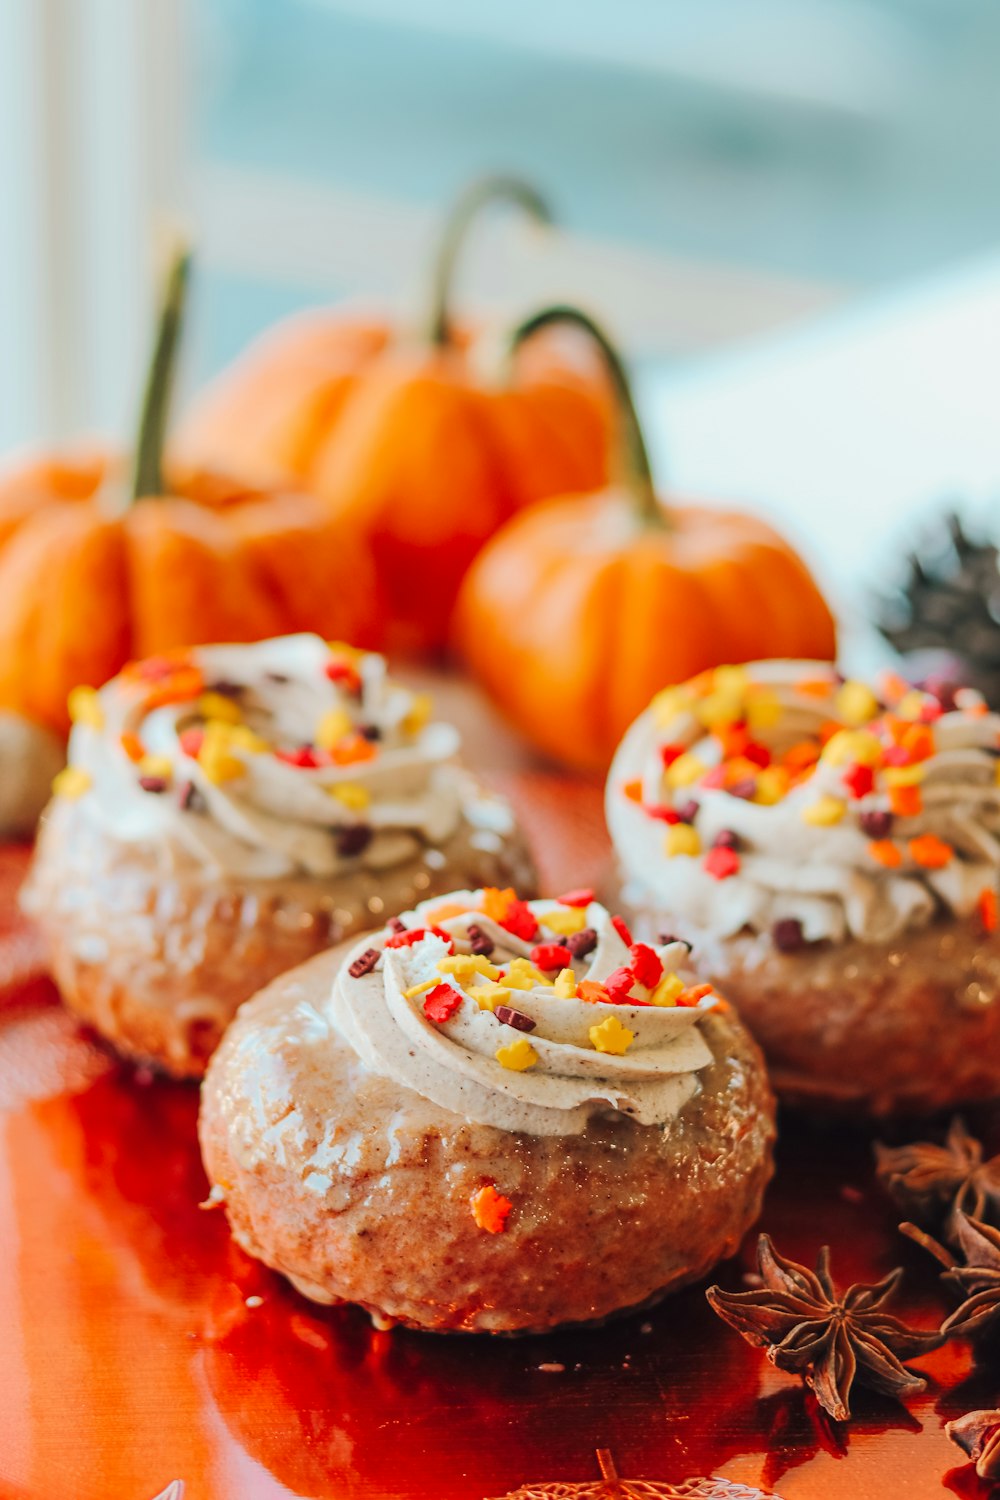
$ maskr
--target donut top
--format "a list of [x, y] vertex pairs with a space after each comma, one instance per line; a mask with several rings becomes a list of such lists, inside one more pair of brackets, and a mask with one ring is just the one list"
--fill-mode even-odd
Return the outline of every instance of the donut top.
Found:
[[654, 904], [690, 932], [726, 937], [745, 929], [770, 934], [782, 950], [819, 940], [890, 941], [942, 910], [976, 919], [987, 932], [997, 927], [997, 873], [1000, 866], [1000, 721], [974, 690], [918, 690], [887, 673], [875, 689], [859, 681], [845, 681], [826, 663], [777, 661], [716, 669], [658, 695], [626, 734], [613, 763], [607, 790], [607, 816], [631, 900]]
[[595, 1111], [620, 1112], [648, 1125], [669, 1121], [698, 1090], [697, 1072], [713, 1060], [697, 1023], [718, 1002], [709, 985], [689, 986], [680, 973], [688, 945], [672, 940], [659, 947], [633, 943], [625, 924], [594, 901], [592, 891], [571, 892], [556, 900], [520, 901], [512, 890], [463, 891], [420, 905], [353, 949], [338, 975], [333, 996], [333, 1022], [370, 1071], [390, 1078], [467, 1120], [536, 1135], [579, 1133]]
[[424, 842], [436, 844], [453, 834], [462, 812], [452, 759], [459, 746], [458, 732], [449, 724], [430, 722], [431, 701], [390, 681], [382, 657], [302, 634], [246, 645], [205, 646], [150, 658], [131, 665], [102, 689], [78, 688], [70, 696], [69, 767], [55, 780], [56, 795], [75, 797], [118, 840], [179, 847], [209, 867], [247, 877], [330, 876], [358, 865], [384, 869], [410, 858]]

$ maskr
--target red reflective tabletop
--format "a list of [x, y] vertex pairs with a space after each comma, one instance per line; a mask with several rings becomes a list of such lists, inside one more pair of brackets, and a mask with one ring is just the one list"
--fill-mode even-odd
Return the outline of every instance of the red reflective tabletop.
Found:
[[[685, 1495], [694, 1476], [719, 1476], [718, 1495], [777, 1494], [788, 1500], [910, 1500], [990, 1494], [942, 1432], [946, 1419], [1000, 1400], [1000, 1366], [977, 1371], [962, 1345], [934, 1352], [921, 1363], [930, 1388], [906, 1405], [857, 1390], [855, 1422], [841, 1429], [828, 1422], [799, 1381], [775, 1370], [714, 1317], [698, 1287], [606, 1330], [508, 1341], [376, 1332], [359, 1312], [317, 1309], [231, 1245], [223, 1214], [198, 1209], [206, 1190], [195, 1139], [197, 1091], [123, 1069], [66, 1017], [41, 972], [41, 953], [16, 916], [14, 896], [27, 854], [0, 850], [0, 1500], [151, 1500], [179, 1479], [186, 1500], [262, 1500], [290, 1496], [343, 1500], [485, 1500], [528, 1485], [540, 1495]], [[868, 1135], [784, 1120], [777, 1178], [761, 1221], [786, 1255], [811, 1262], [820, 1243], [831, 1243], [838, 1280], [875, 1279], [899, 1261], [908, 1269], [897, 1312], [920, 1326], [936, 1326], [947, 1306], [927, 1258], [897, 1234], [892, 1210], [874, 1184]], [[598, 790], [538, 773], [508, 783], [537, 832], [547, 881], [553, 886], [598, 880], [606, 860]], [[719, 1280], [736, 1289], [753, 1262], [749, 1241], [740, 1259], [720, 1269]], [[599, 1488], [598, 1450], [607, 1450], [620, 1478]]]

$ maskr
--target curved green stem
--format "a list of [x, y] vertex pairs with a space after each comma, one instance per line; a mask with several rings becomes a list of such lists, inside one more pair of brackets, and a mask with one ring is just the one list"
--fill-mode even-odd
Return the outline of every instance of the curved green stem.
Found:
[[451, 337], [450, 298], [456, 265], [471, 227], [483, 209], [497, 202], [504, 201], [520, 208], [530, 218], [543, 226], [552, 223], [549, 207], [532, 185], [513, 177], [498, 175], [485, 177], [472, 183], [460, 193], [445, 221], [432, 266], [431, 279], [431, 301], [428, 327], [429, 341], [438, 346], [445, 346]]
[[620, 421], [620, 460], [623, 484], [632, 498], [639, 518], [644, 524], [663, 526], [669, 523], [656, 495], [650, 462], [629, 379], [622, 359], [614, 343], [600, 325], [584, 311], [571, 305], [553, 305], [536, 312], [516, 327], [509, 338], [509, 350], [511, 357], [523, 343], [544, 328], [556, 325], [569, 325], [583, 330], [597, 346], [601, 353], [614, 390]]
[[176, 253], [168, 270], [158, 322], [156, 338], [146, 380], [135, 448], [131, 499], [133, 503], [143, 497], [162, 494], [164, 488], [162, 463], [177, 356], [182, 329], [191, 260], [190, 252], [185, 248]]

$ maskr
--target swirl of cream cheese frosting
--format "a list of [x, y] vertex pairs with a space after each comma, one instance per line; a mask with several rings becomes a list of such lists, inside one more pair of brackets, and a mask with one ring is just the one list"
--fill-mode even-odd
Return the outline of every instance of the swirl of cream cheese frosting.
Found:
[[[462, 892], [418, 906], [383, 932], [356, 945], [338, 973], [332, 996], [332, 1021], [369, 1071], [389, 1078], [464, 1119], [506, 1130], [541, 1135], [580, 1133], [594, 1113], [621, 1113], [648, 1125], [668, 1123], [700, 1088], [697, 1073], [714, 1060], [697, 1023], [718, 1000], [707, 985], [689, 989], [677, 973], [687, 956], [686, 943], [630, 949], [606, 910], [591, 899], [572, 907], [553, 900], [518, 902], [512, 892]], [[575, 958], [560, 950], [573, 933], [584, 933], [586, 952]], [[520, 915], [516, 933], [502, 923], [504, 900]], [[538, 967], [567, 960], [560, 969]]]
[[939, 697], [888, 674], [877, 692], [862, 682], [845, 682], [828, 663], [775, 661], [717, 670], [659, 695], [627, 732], [616, 754], [607, 783], [606, 812], [629, 903], [666, 913], [695, 938], [769, 931], [794, 943], [852, 938], [884, 943], [929, 922], [939, 910], [966, 917], [994, 899], [1000, 862], [1000, 720], [971, 689]]
[[429, 722], [429, 701], [388, 679], [384, 658], [302, 634], [246, 645], [203, 646], [133, 664], [98, 691], [78, 688], [72, 696], [69, 766], [56, 780], [55, 792], [79, 798], [83, 809], [117, 840], [180, 851], [211, 869], [250, 878], [279, 878], [295, 874], [328, 877], [358, 866], [388, 868], [453, 835], [463, 813], [463, 785], [453, 763], [459, 744], [458, 732], [447, 723]]

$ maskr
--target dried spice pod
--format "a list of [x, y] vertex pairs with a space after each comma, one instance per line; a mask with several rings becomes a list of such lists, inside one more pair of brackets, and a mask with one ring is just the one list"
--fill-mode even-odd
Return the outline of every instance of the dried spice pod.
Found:
[[897, 1205], [918, 1223], [928, 1228], [940, 1227], [951, 1244], [957, 1240], [957, 1217], [962, 1213], [975, 1220], [992, 1221], [1000, 1218], [1000, 1155], [983, 1161], [983, 1144], [968, 1132], [962, 1119], [956, 1116], [951, 1122], [943, 1145], [922, 1141], [895, 1147], [874, 1143], [878, 1179]]
[[765, 1233], [758, 1240], [758, 1266], [763, 1288], [735, 1294], [713, 1285], [705, 1294], [714, 1311], [752, 1345], [765, 1348], [769, 1359], [780, 1369], [802, 1374], [823, 1408], [838, 1422], [850, 1419], [849, 1398], [854, 1381], [898, 1398], [924, 1390], [926, 1381], [905, 1368], [903, 1362], [939, 1346], [944, 1341], [938, 1332], [912, 1330], [882, 1310], [894, 1294], [904, 1272], [898, 1267], [876, 1285], [854, 1284], [841, 1294], [830, 1275], [829, 1246], [820, 1250], [815, 1271], [781, 1257]]
[[1000, 1480], [1000, 1410], [976, 1410], [959, 1419], [946, 1423], [945, 1432], [952, 1441], [963, 1450], [976, 1467], [976, 1474], [983, 1479], [993, 1481]]
[[966, 1339], [978, 1344], [994, 1344], [1000, 1327], [1000, 1230], [959, 1212], [955, 1217], [957, 1257], [937, 1241], [910, 1222], [900, 1225], [901, 1231], [933, 1255], [945, 1268], [942, 1280], [962, 1298], [960, 1304], [941, 1326], [942, 1337]]

